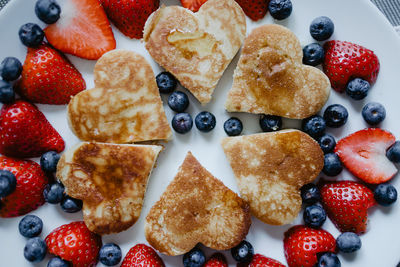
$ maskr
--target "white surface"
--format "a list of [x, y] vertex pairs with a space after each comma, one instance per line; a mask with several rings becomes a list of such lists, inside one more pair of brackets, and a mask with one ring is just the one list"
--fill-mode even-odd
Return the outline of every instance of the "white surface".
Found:
[[[334, 130], [328, 129], [337, 139], [367, 126], [363, 121], [360, 110], [367, 101], [383, 102], [387, 110], [387, 117], [381, 127], [391, 131], [400, 139], [400, 126], [398, 122], [400, 113], [399, 101], [400, 97], [399, 83], [400, 53], [400, 40], [384, 16], [368, 0], [338, 0], [334, 1], [322, 0], [294, 0], [293, 14], [286, 20], [278, 23], [288, 27], [299, 37], [301, 44], [305, 45], [313, 41], [308, 30], [310, 22], [317, 16], [326, 15], [335, 22], [335, 32], [332, 38], [355, 42], [375, 51], [381, 61], [381, 70], [377, 83], [373, 86], [367, 99], [359, 102], [352, 101], [348, 98], [333, 91], [327, 105], [341, 102], [349, 111], [349, 121], [344, 127]], [[193, 117], [201, 110], [208, 110], [215, 114], [217, 121], [217, 127], [210, 133], [201, 133], [194, 126], [191, 132], [185, 135], [174, 134], [174, 140], [169, 143], [159, 157], [157, 167], [151, 176], [140, 219], [133, 227], [122, 233], [103, 237], [103, 243], [114, 242], [120, 245], [124, 256], [132, 245], [146, 241], [143, 232], [144, 219], [153, 203], [158, 200], [160, 195], [173, 178], [187, 151], [190, 150], [207, 169], [233, 190], [238, 192], [235, 179], [219, 143], [224, 136], [223, 122], [232, 115], [240, 117], [244, 124], [244, 134], [259, 133], [258, 116], [246, 114], [228, 114], [223, 107], [227, 93], [231, 86], [233, 70], [238, 60], [238, 54], [223, 76], [214, 93], [212, 102], [203, 107], [191, 96], [189, 111]], [[400, 216], [400, 203], [396, 203], [392, 208], [376, 208], [370, 211], [369, 231], [361, 237], [363, 244], [361, 250], [354, 254], [339, 256], [343, 266], [394, 266], [400, 261], [400, 230], [399, 226]], [[20, 43], [17, 32], [21, 24], [28, 22], [39, 22], [34, 13], [34, 0], [14, 0], [0, 12], [0, 60], [7, 56], [17, 56], [23, 63], [27, 49]], [[281, 226], [269, 226], [253, 218], [253, 223], [247, 238], [253, 245], [256, 252], [276, 259], [286, 264], [283, 249], [283, 234], [291, 225]], [[20, 218], [0, 219], [0, 266], [32, 266], [23, 258], [23, 248], [26, 241], [17, 231]], [[43, 238], [53, 229], [63, 224], [82, 219], [82, 213], [70, 214], [62, 212], [59, 206], [46, 204], [32, 213], [42, 218], [44, 223]], [[66, 106], [57, 106], [39, 105], [40, 109], [65, 140], [68, 148], [78, 141], [68, 128], [65, 114]], [[150, 57], [140, 41], [127, 39], [114, 27], [114, 33], [117, 40], [117, 47], [132, 50], [144, 55], [152, 65], [156, 75], [161, 69]], [[83, 74], [89, 90], [93, 85], [92, 73], [95, 62], [68, 56], [75, 65]], [[182, 256], [172, 257], [162, 256], [167, 266], [182, 266]], [[257, 25], [275, 22], [268, 14], [265, 19], [257, 23], [252, 22], [248, 19], [248, 32]], [[337, 237], [339, 233], [328, 219], [323, 228]], [[299, 125], [298, 121], [284, 120], [284, 128]], [[345, 171], [338, 177], [342, 179], [354, 179], [349, 172]], [[166, 104], [164, 104], [169, 122], [172, 118], [173, 114]], [[229, 251], [225, 251], [231, 267], [235, 265]], [[396, 176], [391, 182], [400, 190], [399, 180]], [[178, 0], [160, 1], [166, 4], [178, 4]], [[301, 215], [293, 224], [302, 223]], [[46, 266], [47, 260], [34, 266]], [[209, 256], [214, 252], [207, 249], [205, 254]], [[167, 96], [162, 96], [165, 103]]]

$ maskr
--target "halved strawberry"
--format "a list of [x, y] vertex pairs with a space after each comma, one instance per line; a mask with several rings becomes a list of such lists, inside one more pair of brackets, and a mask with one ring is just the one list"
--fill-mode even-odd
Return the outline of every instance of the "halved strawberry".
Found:
[[104, 53], [116, 48], [116, 42], [110, 24], [104, 11], [98, 0], [66, 0], [64, 1], [59, 1], [61, 8], [61, 13], [60, 18], [57, 22], [46, 27], [44, 31], [47, 39], [55, 48], [63, 52], [71, 54], [82, 58], [91, 59], [99, 59]]
[[390, 132], [377, 128], [368, 128], [356, 132], [340, 140], [335, 147], [335, 151], [346, 168], [357, 177], [367, 183], [376, 184], [384, 183], [392, 178], [398, 171], [394, 164], [386, 157], [386, 151], [395, 141], [395, 137]]
[[236, 2], [240, 5], [244, 12], [248, 17], [254, 21], [256, 21], [262, 19], [266, 14], [268, 10], [268, 8], [269, 0], [236, 0]]
[[329, 217], [339, 230], [343, 232], [351, 231], [360, 234], [364, 233], [366, 231], [367, 223], [367, 213], [368, 209], [376, 204], [373, 193], [369, 188], [362, 184], [354, 181], [335, 181], [331, 182], [320, 180], [319, 186], [320, 186], [321, 201]]
[[182, 6], [189, 9], [193, 12], [197, 12], [200, 8], [202, 4], [203, 4], [208, 0], [181, 0], [181, 2]]

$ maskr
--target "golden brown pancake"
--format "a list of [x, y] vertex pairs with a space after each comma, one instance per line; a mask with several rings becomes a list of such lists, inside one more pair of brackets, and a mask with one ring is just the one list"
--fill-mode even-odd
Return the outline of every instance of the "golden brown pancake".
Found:
[[299, 40], [289, 29], [279, 25], [263, 25], [253, 30], [245, 40], [239, 62], [234, 73], [234, 80], [225, 105], [227, 112], [243, 112], [274, 115], [296, 119], [306, 118], [317, 113], [324, 105], [328, 99], [330, 92], [330, 82], [326, 75], [317, 68], [302, 64], [303, 53]]
[[194, 13], [185, 8], [178, 6], [161, 7], [148, 18], [144, 30], [145, 47], [156, 62], [172, 74], [203, 104], [207, 103], [211, 100], [211, 96], [218, 82], [228, 65], [236, 54], [243, 42], [246, 31], [246, 23], [244, 14], [240, 6], [233, 0], [210, 0], [203, 4], [198, 12]]
[[234, 247], [247, 236], [251, 222], [248, 204], [205, 169], [194, 157], [189, 151], [185, 159], [173, 181], [169, 184], [159, 201], [154, 204], [146, 218], [145, 225], [145, 235], [149, 244], [162, 253], [169, 255], [180, 255], [189, 251], [199, 242], [208, 247], [219, 250], [225, 250]]
[[141, 211], [148, 180], [158, 155], [162, 148], [161, 146], [147, 145], [121, 145], [105, 143], [95, 143], [83, 142], [63, 154], [57, 166], [57, 176], [62, 182], [66, 189], [66, 193], [72, 197], [83, 200], [83, 215], [85, 223], [90, 231], [100, 234], [107, 234], [119, 232], [127, 229], [133, 225], [139, 217]]
[[171, 138], [172, 133], [164, 111], [152, 68], [146, 60], [140, 55], [130, 51], [120, 50], [113, 50], [103, 55], [95, 65], [94, 72], [95, 88], [81, 92], [72, 98], [68, 106], [68, 119], [70, 127], [76, 136], [82, 140], [115, 143], [128, 143], [152, 140], [167, 140]]
[[324, 158], [323, 153], [318, 143], [305, 133], [297, 130], [284, 130], [282, 131], [256, 134], [252, 135], [235, 137], [227, 137], [222, 140], [222, 147], [237, 179], [241, 197], [249, 203], [252, 214], [262, 221], [269, 224], [278, 225], [289, 224], [296, 218], [301, 208], [302, 202], [299, 189], [305, 184], [312, 182], [318, 175], [322, 169], [324, 164]]

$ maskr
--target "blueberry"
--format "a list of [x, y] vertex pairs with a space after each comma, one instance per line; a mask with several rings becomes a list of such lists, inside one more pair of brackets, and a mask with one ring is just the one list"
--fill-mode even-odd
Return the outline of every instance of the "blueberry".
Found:
[[326, 220], [326, 213], [324, 209], [319, 205], [312, 205], [306, 207], [303, 214], [303, 219], [306, 225], [313, 228], [319, 228], [323, 225]]
[[302, 123], [302, 130], [314, 138], [318, 138], [324, 134], [325, 133], [326, 125], [325, 121], [322, 117], [318, 115], [315, 115], [310, 117], [303, 120]]
[[1, 62], [0, 67], [0, 73], [2, 78], [6, 81], [13, 81], [17, 79], [21, 75], [22, 69], [22, 65], [20, 61], [17, 58], [13, 57], [7, 57]]
[[177, 81], [176, 79], [171, 73], [167, 72], [160, 72], [156, 77], [157, 86], [158, 86], [160, 94], [161, 93], [170, 93], [174, 91], [176, 89], [177, 85]]
[[198, 248], [194, 247], [196, 248], [194, 248], [185, 254], [184, 253], [183, 259], [183, 263], [184, 267], [199, 267], [203, 266], [206, 260], [204, 252]]
[[259, 124], [263, 132], [267, 132], [276, 131], [280, 130], [282, 126], [282, 118], [278, 116], [270, 115], [261, 115], [259, 120]]
[[318, 188], [315, 184], [310, 183], [301, 187], [301, 192], [302, 202], [305, 204], [313, 204], [321, 200], [320, 192]]
[[383, 206], [388, 206], [394, 203], [397, 199], [397, 191], [395, 187], [389, 184], [385, 183], [386, 184], [380, 184], [375, 188], [374, 193], [374, 197], [378, 204], [382, 205]]
[[57, 22], [60, 17], [61, 9], [57, 2], [54, 0], [38, 0], [36, 3], [35, 8], [35, 12], [38, 18], [45, 23], [50, 24]]
[[348, 117], [348, 113], [347, 109], [343, 106], [339, 104], [335, 104], [327, 107], [324, 113], [323, 117], [328, 127], [337, 128], [338, 128], [344, 125], [347, 121]]
[[0, 198], [6, 197], [15, 191], [17, 182], [14, 174], [6, 170], [0, 170]]
[[44, 240], [38, 237], [35, 237], [28, 240], [24, 248], [24, 256], [28, 261], [33, 262], [38, 262], [43, 260], [46, 255], [47, 249], [47, 248], [46, 244]]
[[368, 124], [372, 125], [376, 125], [380, 123], [385, 119], [386, 115], [386, 111], [384, 107], [384, 106], [379, 103], [374, 102], [370, 102], [365, 105], [362, 110], [362, 115], [364, 119]]
[[55, 172], [57, 167], [57, 164], [60, 158], [60, 156], [57, 152], [53, 151], [50, 151], [43, 154], [40, 159], [40, 164], [43, 171], [51, 173], [51, 172]]
[[209, 132], [214, 129], [216, 124], [216, 120], [215, 116], [211, 113], [207, 111], [201, 111], [195, 118], [195, 124], [198, 130], [199, 130], [202, 132]]
[[329, 252], [325, 252], [323, 253], [319, 253], [317, 254], [318, 260], [316, 266], [317, 267], [341, 267], [341, 264], [339, 259], [336, 254]]
[[360, 249], [362, 245], [360, 237], [356, 234], [352, 232], [344, 232], [337, 237], [336, 242], [337, 247], [341, 252], [346, 253], [351, 253], [356, 251]]
[[50, 260], [47, 265], [47, 267], [69, 267], [71, 266], [70, 263], [58, 257], [55, 257], [51, 259]]
[[325, 154], [328, 153], [333, 152], [334, 149], [336, 145], [336, 143], [335, 139], [332, 135], [328, 134], [325, 134], [319, 138], [318, 142], [322, 150]]
[[322, 63], [324, 59], [324, 50], [322, 46], [320, 44], [316, 43], [312, 43], [307, 45], [303, 48], [303, 64], [307, 65], [316, 66]]
[[13, 88], [11, 84], [8, 82], [1, 80], [0, 81], [0, 102], [6, 104], [12, 103], [14, 101], [15, 97], [15, 93]]
[[241, 121], [237, 118], [233, 117], [225, 121], [224, 126], [224, 130], [228, 136], [236, 136], [240, 135], [243, 129], [243, 125]]
[[61, 202], [64, 196], [64, 187], [62, 183], [56, 182], [57, 183], [50, 184], [46, 186], [43, 192], [44, 197], [45, 201], [51, 204], [57, 204]]
[[171, 94], [168, 99], [168, 104], [170, 108], [174, 111], [178, 112], [182, 112], [186, 110], [189, 105], [189, 99], [187, 95], [183, 92], [179, 91], [176, 91]]
[[101, 263], [107, 266], [113, 266], [119, 263], [120, 262], [122, 257], [122, 253], [120, 247], [116, 244], [113, 243], [109, 243], [102, 246], [99, 253], [99, 259]]
[[360, 78], [355, 78], [348, 83], [346, 87], [346, 94], [350, 96], [352, 99], [357, 100], [361, 100], [365, 98], [368, 94], [370, 87], [370, 86], [369, 82]]
[[82, 200], [76, 199], [71, 197], [67, 195], [65, 195], [60, 204], [61, 208], [64, 212], [70, 213], [74, 213], [80, 211], [82, 208], [82, 204], [83, 206]]
[[26, 215], [19, 223], [19, 231], [22, 236], [30, 238], [38, 236], [42, 232], [43, 224], [42, 220], [38, 217], [34, 215]]
[[343, 169], [342, 163], [336, 153], [329, 153], [324, 155], [324, 162], [323, 173], [327, 175], [328, 176], [335, 176], [339, 174], [340, 174]]
[[31, 47], [35, 47], [41, 44], [44, 38], [44, 33], [42, 29], [36, 24], [32, 23], [29, 23], [22, 25], [19, 30], [19, 37], [22, 43], [26, 46]]
[[387, 150], [386, 155], [389, 160], [395, 163], [400, 163], [400, 141], [397, 141]]
[[181, 134], [184, 134], [190, 131], [193, 125], [193, 121], [191, 116], [187, 113], [179, 113], [175, 115], [172, 120], [172, 126], [175, 131]]
[[251, 262], [252, 259], [254, 254], [254, 250], [252, 245], [248, 242], [244, 240], [235, 247], [231, 249], [231, 253], [233, 258], [238, 262], [242, 263], [246, 263]]
[[281, 20], [288, 18], [291, 15], [292, 11], [292, 4], [291, 0], [272, 0], [269, 2], [268, 9], [271, 15], [274, 19]]
[[310, 29], [310, 33], [313, 38], [318, 41], [324, 41], [330, 38], [332, 35], [334, 31], [334, 25], [331, 19], [325, 16], [321, 16], [316, 18], [311, 22]]

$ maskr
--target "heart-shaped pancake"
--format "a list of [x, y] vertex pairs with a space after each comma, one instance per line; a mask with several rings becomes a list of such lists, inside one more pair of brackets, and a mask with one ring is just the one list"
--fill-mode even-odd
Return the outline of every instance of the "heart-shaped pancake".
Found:
[[291, 223], [297, 216], [300, 211], [302, 203], [299, 189], [305, 184], [312, 182], [319, 174], [323, 167], [324, 163], [324, 155], [317, 142], [305, 133], [297, 130], [285, 130], [277, 132], [264, 133], [245, 136], [233, 137], [227, 137], [222, 140], [222, 146], [235, 175], [242, 198], [249, 203], [252, 214], [265, 223], [276, 225], [281, 225]]
[[83, 215], [85, 223], [91, 231], [100, 234], [108, 234], [122, 231], [127, 229], [135, 223], [140, 215], [148, 180], [159, 153], [162, 149], [162, 146], [148, 145], [135, 145], [125, 144], [121, 145], [106, 143], [95, 143], [83, 142], [65, 152], [62, 156], [57, 167], [57, 176], [65, 186], [67, 194], [83, 201]]
[[130, 51], [120, 50], [113, 50], [103, 55], [96, 64], [94, 70], [94, 76], [95, 88], [83, 91], [72, 98], [68, 106], [68, 119], [70, 127], [76, 136], [82, 140], [115, 143], [127, 143], [154, 140], [169, 140], [172, 134], [164, 111], [152, 68], [143, 56]]
[[203, 4], [197, 13], [193, 13], [188, 9], [178, 6], [161, 7], [148, 18], [144, 30], [145, 47], [156, 62], [172, 74], [203, 104], [208, 103], [215, 88], [224, 71], [242, 45], [246, 31], [246, 25], [245, 16], [240, 6], [233, 0], [210, 0]]
[[228, 112], [244, 112], [275, 115], [295, 119], [301, 119], [316, 114], [324, 105], [328, 99], [330, 92], [330, 83], [328, 78], [323, 72], [316, 68], [302, 64], [303, 52], [298, 38], [288, 29], [279, 25], [263, 25], [253, 30], [245, 40], [237, 68], [235, 68], [233, 86], [229, 92], [225, 107]]
[[208, 247], [218, 250], [225, 250], [234, 247], [246, 237], [251, 223], [249, 208], [248, 204], [205, 169], [189, 151], [174, 180], [168, 186], [158, 202], [154, 204], [146, 218], [145, 225], [145, 235], [149, 244], [162, 253], [169, 255], [181, 255], [191, 250], [199, 242]]

